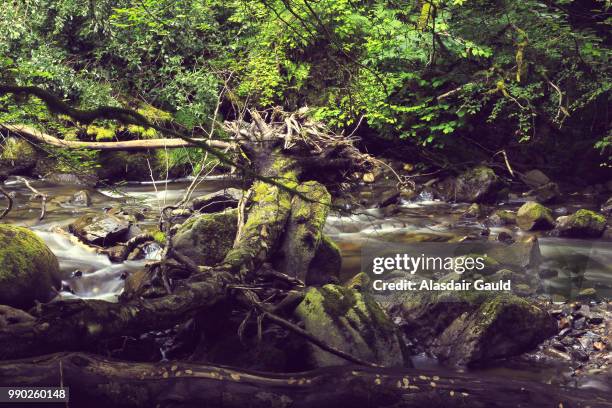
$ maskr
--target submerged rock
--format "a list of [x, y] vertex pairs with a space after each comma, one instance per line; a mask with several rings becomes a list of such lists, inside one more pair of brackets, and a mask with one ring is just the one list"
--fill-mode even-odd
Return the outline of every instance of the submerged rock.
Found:
[[404, 328], [406, 335], [424, 345], [438, 358], [448, 363], [463, 365], [475, 365], [490, 362], [491, 360], [518, 355], [533, 348], [545, 339], [554, 335], [557, 331], [556, 321], [543, 309], [531, 302], [509, 293], [470, 291], [448, 291], [444, 292], [424, 292], [413, 296], [401, 305], [401, 317], [405, 323]]
[[104, 246], [109, 246], [121, 241], [126, 240], [130, 226], [130, 222], [122, 218], [108, 214], [99, 215], [93, 214], [89, 214], [81, 217], [74, 222], [69, 227], [70, 231], [85, 242], [93, 245]]
[[557, 219], [557, 230], [561, 236], [580, 238], [597, 238], [601, 237], [606, 227], [606, 217], [602, 214], [597, 213], [586, 209], [582, 209], [569, 216], [562, 216]]
[[517, 212], [517, 223], [520, 228], [527, 231], [543, 230], [552, 229], [554, 226], [555, 222], [552, 216], [552, 211], [548, 208], [536, 202], [527, 202], [521, 206]]
[[54, 288], [58, 289], [61, 281], [58, 261], [54, 255], [40, 238], [26, 228], [0, 224], [0, 304], [3, 304], [24, 309], [33, 306], [36, 301], [45, 302], [50, 300], [54, 295]]
[[237, 221], [238, 213], [236, 209], [230, 209], [219, 213], [205, 214], [191, 218], [181, 225], [172, 240], [174, 249], [181, 254], [188, 257], [198, 265], [207, 266], [211, 266], [221, 262], [227, 253], [232, 247], [237, 230]]
[[[397, 327], [393, 323], [377, 303], [366, 295], [351, 289], [335, 285], [326, 285], [320, 288], [311, 288], [297, 308], [295, 314], [303, 323], [307, 331], [331, 346], [367, 361], [385, 366], [403, 366], [407, 364], [405, 358]], [[319, 367], [350, 364], [345, 360], [325, 351], [312, 344], [308, 344], [311, 364], [315, 367]]]
[[89, 207], [91, 204], [91, 198], [89, 194], [86, 190], [80, 190], [73, 195], [69, 203], [74, 206]]
[[195, 211], [199, 211], [203, 213], [210, 213], [219, 212], [229, 208], [236, 208], [243, 194], [242, 190], [235, 188], [229, 188], [197, 197], [192, 200], [191, 209]]

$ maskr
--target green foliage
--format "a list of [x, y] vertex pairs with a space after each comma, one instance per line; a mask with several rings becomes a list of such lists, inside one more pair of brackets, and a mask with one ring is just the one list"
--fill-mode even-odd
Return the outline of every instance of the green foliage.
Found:
[[[78, 106], [125, 105], [129, 95], [167, 112], [183, 127], [196, 130], [209, 129], [221, 87], [227, 86], [226, 98], [234, 107], [283, 105], [287, 110], [309, 105], [316, 117], [339, 129], [352, 130], [362, 117], [370, 130], [383, 137], [434, 147], [457, 143], [458, 138], [475, 133], [493, 149], [505, 148], [510, 143], [552, 143], [555, 133], [587, 141], [601, 151], [604, 163], [610, 153], [610, 134], [604, 117], [610, 94], [609, 3], [603, 0], [578, 1], [450, 0], [417, 1], [413, 0], [356, 2], [351, 0], [145, 0], [141, 1], [103, 0], [85, 3], [74, 0], [24, 0], [6, 3], [0, 10], [0, 81], [42, 85]], [[24, 103], [7, 97], [0, 98], [0, 121], [42, 123], [61, 134], [71, 125], [50, 117], [35, 100]], [[127, 130], [139, 137], [159, 137], [140, 128]], [[170, 121], [158, 112], [156, 120]], [[109, 133], [94, 137], [106, 141]], [[555, 129], [540, 133], [539, 128]]]

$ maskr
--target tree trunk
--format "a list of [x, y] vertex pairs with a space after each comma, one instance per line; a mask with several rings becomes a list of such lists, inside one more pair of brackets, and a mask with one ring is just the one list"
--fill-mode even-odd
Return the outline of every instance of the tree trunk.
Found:
[[289, 374], [270, 374], [238, 371], [227, 368], [182, 362], [146, 363], [122, 362], [84, 353], [59, 353], [28, 360], [5, 361], [0, 367], [0, 386], [70, 386], [70, 406], [105, 407], [201, 407], [214, 408], [289, 407], [293, 408], [330, 407], [457, 407], [611, 407], [607, 393], [595, 390], [566, 389], [539, 383], [489, 376], [485, 378], [456, 373], [443, 374], [414, 369], [398, 370], [355, 367], [331, 367], [308, 372]]

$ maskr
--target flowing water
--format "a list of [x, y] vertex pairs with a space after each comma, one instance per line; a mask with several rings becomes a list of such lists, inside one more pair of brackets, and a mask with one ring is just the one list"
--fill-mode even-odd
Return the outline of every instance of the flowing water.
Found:
[[[14, 195], [15, 207], [3, 222], [30, 227], [41, 237], [58, 257], [66, 285], [71, 288], [71, 292], [63, 291], [60, 296], [69, 297], [94, 298], [116, 301], [123, 288], [125, 274], [144, 267], [145, 263], [159, 257], [159, 251], [152, 249], [145, 260], [113, 263], [107, 257], [81, 244], [65, 232], [67, 225], [85, 213], [99, 213], [119, 205], [138, 208], [148, 216], [140, 223], [143, 227], [156, 225], [160, 207], [180, 200], [191, 180], [167, 182], [128, 184], [114, 188], [88, 189], [81, 186], [62, 186], [32, 180], [30, 185], [49, 196], [46, 215], [43, 221], [38, 220], [40, 213], [40, 200], [35, 198], [22, 179], [10, 178], [4, 187]], [[404, 202], [390, 214], [370, 203], [370, 209], [361, 210], [351, 216], [330, 214], [324, 231], [340, 246], [343, 255], [342, 280], [346, 280], [362, 270], [361, 260], [362, 250], [367, 246], [388, 242], [408, 244], [418, 242], [442, 242], [480, 235], [484, 227], [479, 221], [462, 219], [461, 215], [468, 206], [464, 204], [451, 204], [437, 201], [426, 195], [421, 195], [412, 201]], [[557, 294], [557, 301], [562, 301], [586, 284], [609, 296], [612, 292], [612, 246], [610, 241], [555, 238], [540, 238], [539, 243], [544, 266], [558, 270], [558, 276], [545, 281], [544, 286], [550, 294]], [[567, 366], [527, 366], [522, 361], [510, 362], [486, 370], [500, 375], [551, 382], [562, 374], [567, 374]], [[221, 178], [211, 178], [200, 184], [194, 192], [193, 197], [223, 189], [233, 183]], [[67, 203], [74, 193], [85, 188], [93, 199], [90, 207], [77, 207]], [[515, 227], [491, 228], [491, 237], [504, 230], [518, 239], [526, 235]], [[422, 354], [412, 360], [417, 367], [427, 368], [438, 363]], [[368, 197], [378, 197], [384, 192], [382, 187], [364, 187]], [[591, 207], [591, 203], [585, 200], [566, 204], [568, 212], [580, 206]], [[522, 203], [518, 200], [504, 205], [507, 209], [516, 209]], [[555, 208], [559, 213], [566, 210]], [[601, 387], [597, 382], [592, 386]]]

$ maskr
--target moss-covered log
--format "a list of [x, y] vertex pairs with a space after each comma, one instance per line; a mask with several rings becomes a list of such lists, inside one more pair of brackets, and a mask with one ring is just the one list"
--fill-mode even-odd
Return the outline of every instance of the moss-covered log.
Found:
[[145, 363], [121, 362], [83, 353], [60, 353], [29, 360], [6, 361], [0, 367], [0, 386], [70, 386], [70, 406], [107, 407], [197, 407], [220, 408], [289, 407], [293, 408], [354, 406], [359, 407], [518, 407], [612, 407], [607, 395], [604, 391], [561, 388], [550, 385], [493, 376], [483, 378], [457, 373], [439, 373], [415, 369], [397, 370], [356, 367], [331, 367], [314, 371], [289, 374], [269, 374], [239, 371], [221, 367], [182, 362]]

